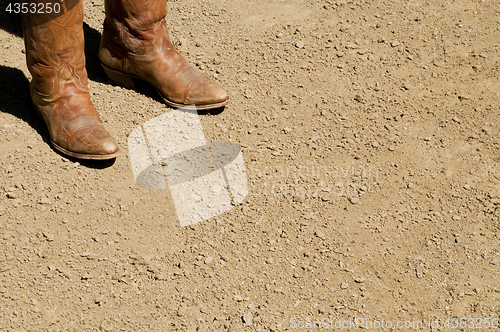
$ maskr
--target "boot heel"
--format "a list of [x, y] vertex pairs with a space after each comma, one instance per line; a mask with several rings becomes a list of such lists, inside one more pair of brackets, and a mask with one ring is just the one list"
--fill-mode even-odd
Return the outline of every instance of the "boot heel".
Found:
[[126, 88], [134, 88], [134, 83], [131, 75], [129, 74], [124, 73], [110, 68], [105, 65], [102, 65], [103, 68], [108, 78], [118, 85], [122, 86]]

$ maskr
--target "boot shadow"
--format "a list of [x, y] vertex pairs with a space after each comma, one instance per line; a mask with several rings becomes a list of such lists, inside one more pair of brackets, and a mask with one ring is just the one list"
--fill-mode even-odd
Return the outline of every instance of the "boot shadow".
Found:
[[46, 143], [50, 144], [48, 137], [49, 135], [48, 131], [43, 120], [38, 117], [32, 105], [29, 87], [29, 81], [22, 71], [18, 69], [0, 65], [0, 77], [9, 78], [0, 80], [0, 91], [3, 91], [0, 95], [0, 110], [5, 113], [8, 113], [24, 121], [37, 131]]
[[101, 36], [100, 32], [90, 26], [84, 22], [83, 26], [85, 42], [85, 50], [86, 68], [89, 79], [93, 81], [106, 84], [110, 84], [110, 81], [106, 75], [99, 62], [98, 53]]
[[78, 162], [85, 167], [100, 169], [112, 166], [116, 159], [100, 161], [88, 160], [84, 160], [70, 157], [61, 153], [57, 150], [53, 148], [50, 142], [48, 129], [43, 121], [35, 112], [31, 99], [29, 85], [29, 81], [22, 71], [18, 69], [0, 65], [0, 77], [6, 77], [10, 78], [0, 80], [0, 106], [0, 111], [6, 113], [10, 114], [24, 121], [33, 128], [42, 138], [44, 142], [50, 146], [53, 151], [66, 158], [74, 162]]
[[[23, 31], [22, 27], [21, 14], [16, 14], [7, 12], [6, 9], [8, 5], [8, 1], [0, 1], [0, 29], [5, 31], [18, 37], [23, 37]], [[14, 4], [14, 1], [9, 2]]]

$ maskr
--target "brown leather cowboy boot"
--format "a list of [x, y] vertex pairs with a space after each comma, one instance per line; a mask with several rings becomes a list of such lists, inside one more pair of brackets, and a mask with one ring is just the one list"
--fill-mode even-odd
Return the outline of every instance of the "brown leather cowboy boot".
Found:
[[[41, 0], [34, 2], [38, 5], [36, 11], [41, 8], [44, 13], [29, 13], [23, 14], [23, 28], [28, 68], [33, 77], [30, 86], [32, 100], [36, 111], [44, 120], [49, 130], [51, 142], [54, 148], [65, 154], [75, 158], [86, 159], [102, 160], [115, 158], [119, 153], [116, 141], [104, 128], [97, 112], [90, 99], [87, 84], [87, 73], [85, 67], [83, 23], [83, 4], [81, 0], [60, 0], [56, 2], [52, 0]], [[52, 8], [51, 13], [47, 15], [48, 5]]]
[[139, 78], [148, 82], [155, 87], [166, 104], [175, 108], [179, 108], [189, 105], [196, 105], [197, 109], [202, 110], [224, 107], [228, 102], [227, 92], [217, 83], [213, 81], [188, 62], [172, 45], [168, 32], [165, 18], [167, 14], [167, 0], [105, 0], [106, 16], [104, 23], [104, 30], [100, 45], [99, 56], [102, 65], [108, 77], [116, 83], [129, 88], [133, 87], [133, 78]]

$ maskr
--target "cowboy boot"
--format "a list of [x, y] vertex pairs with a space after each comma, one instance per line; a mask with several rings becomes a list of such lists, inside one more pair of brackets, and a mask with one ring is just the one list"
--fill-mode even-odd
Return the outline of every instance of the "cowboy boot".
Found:
[[213, 81], [188, 62], [172, 45], [166, 25], [167, 5], [167, 0], [105, 0], [106, 17], [104, 23], [104, 28], [99, 51], [99, 58], [106, 73], [111, 80], [120, 85], [130, 88], [134, 86], [133, 78], [139, 78], [148, 82], [156, 88], [164, 102], [169, 106], [176, 108], [181, 108], [188, 105], [196, 105], [197, 109], [202, 110], [224, 107], [228, 102], [228, 96], [226, 91], [217, 83]]
[[[29, 13], [23, 14], [23, 29], [28, 67], [33, 78], [30, 85], [31, 96], [35, 109], [39, 116], [43, 118], [48, 128], [51, 142], [55, 149], [69, 156], [82, 159], [104, 160], [115, 158], [119, 153], [117, 144], [113, 137], [104, 129], [97, 111], [91, 102], [87, 85], [87, 73], [85, 67], [83, 23], [83, 4], [81, 0], [60, 0], [56, 2], [52, 0], [38, 0], [36, 13]], [[42, 7], [46, 13], [48, 6], [53, 7], [50, 14], [37, 12]]]

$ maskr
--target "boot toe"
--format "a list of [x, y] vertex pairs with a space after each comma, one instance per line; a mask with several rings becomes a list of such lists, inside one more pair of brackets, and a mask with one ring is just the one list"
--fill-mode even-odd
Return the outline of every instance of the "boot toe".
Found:
[[112, 156], [118, 152], [118, 145], [114, 138], [103, 128], [99, 126], [92, 126], [92, 127], [81, 130], [75, 135], [69, 143], [68, 150], [83, 156], [89, 155]]
[[102, 141], [98, 150], [100, 151], [100, 154], [106, 155], [110, 155], [116, 153], [118, 150], [118, 146], [116, 142], [113, 137], [108, 137], [107, 139]]
[[222, 103], [228, 100], [228, 95], [225, 89], [219, 84], [211, 80], [206, 80], [199, 82], [195, 83], [190, 89], [186, 95], [185, 102], [189, 105], [204, 105], [217, 104]]

